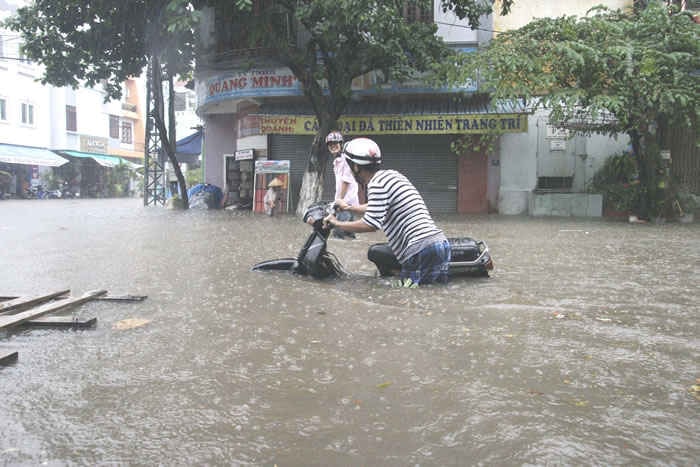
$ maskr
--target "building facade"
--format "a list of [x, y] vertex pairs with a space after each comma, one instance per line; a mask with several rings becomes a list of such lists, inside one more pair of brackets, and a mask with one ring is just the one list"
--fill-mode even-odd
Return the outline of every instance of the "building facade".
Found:
[[[516, 135], [505, 135], [500, 138], [501, 183], [499, 188], [498, 211], [503, 214], [598, 216], [602, 215], [602, 195], [586, 193], [586, 188], [592, 177], [610, 155], [626, 149], [628, 144], [626, 136], [612, 138], [605, 136], [573, 136], [553, 128], [547, 123], [548, 112], [540, 111], [528, 117], [528, 132]], [[518, 0], [507, 16], [493, 15], [493, 27], [496, 32], [520, 28], [537, 17], [557, 17], [565, 15], [584, 16], [591, 7], [602, 4], [612, 9], [624, 9], [632, 6], [632, 0], [574, 0], [563, 2], [548, 0]]]
[[[47, 180], [61, 180], [74, 185], [73, 190], [84, 195], [104, 195], [102, 184], [108, 170], [123, 162], [138, 163], [143, 160], [145, 132], [143, 115], [145, 111], [145, 84], [141, 78], [130, 79], [124, 83], [122, 100], [105, 102], [105, 92], [99, 87], [61, 88], [42, 84], [37, 81], [44, 73], [41, 66], [26, 59], [23, 54], [21, 40], [17, 32], [0, 29], [0, 169], [12, 176], [12, 183], [3, 189], [18, 197], [23, 196], [27, 186], [45, 185]], [[2, 20], [15, 12], [15, 5], [6, 2], [0, 14]]]
[[[476, 93], [477, 88], [470, 83], [459, 89], [459, 99], [455, 90], [433, 89], [420, 82], [382, 84], [372, 72], [355, 80], [353, 84], [353, 100], [340, 121], [340, 129], [347, 137], [368, 136], [376, 140], [382, 149], [386, 166], [402, 171], [416, 184], [432, 212], [456, 213], [550, 214], [595, 216], [601, 213], [601, 200], [584, 193], [586, 182], [604, 158], [624, 147], [627, 143], [606, 138], [569, 139], [546, 125], [546, 114], [530, 115], [507, 103], [496, 109]], [[198, 112], [204, 123], [205, 147], [203, 160], [205, 181], [223, 187], [236, 187], [236, 198], [251, 196], [249, 185], [243, 187], [236, 159], [237, 154], [262, 159], [290, 161], [290, 198], [294, 207], [316, 128], [315, 118], [304, 98], [301, 87], [291, 71], [275, 62], [261, 49], [237, 49], [223, 12], [212, 8], [205, 11], [202, 25], [203, 51], [196, 74]], [[553, 5], [571, 2], [516, 2], [526, 15], [514, 12], [508, 17], [485, 18], [480, 29], [474, 30], [448, 12], [442, 12], [439, 0], [435, 0], [433, 11], [417, 13], [438, 24], [438, 33], [449, 46], [464, 51], [474, 50], [490, 39], [499, 28], [518, 27], [518, 21], [529, 21], [531, 12], [541, 16], [533, 7], [551, 3], [551, 14], [586, 12], [588, 1], [573, 2], [576, 8], [566, 10]], [[455, 154], [451, 145], [460, 135], [485, 133], [494, 127], [504, 133], [493, 152]], [[577, 196], [551, 210], [533, 195], [543, 181], [551, 183], [562, 177], [567, 178], [566, 195], [577, 191]], [[329, 165], [325, 177], [324, 200], [333, 196], [333, 176]], [[297, 35], [293, 28], [279, 33]], [[614, 4], [631, 3], [615, 0]], [[292, 40], [304, 40], [299, 35]]]

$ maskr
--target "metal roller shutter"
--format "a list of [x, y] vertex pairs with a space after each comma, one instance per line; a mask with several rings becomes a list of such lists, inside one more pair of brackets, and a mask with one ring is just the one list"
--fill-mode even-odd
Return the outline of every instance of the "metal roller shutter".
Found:
[[399, 137], [387, 135], [373, 138], [379, 145], [382, 151], [383, 163], [385, 168], [394, 169], [404, 174], [416, 187], [423, 197], [431, 213], [455, 213], [457, 209], [457, 190], [458, 172], [457, 157], [450, 149], [451, 136], [447, 135], [424, 136], [418, 135], [403, 135]]
[[[457, 204], [457, 157], [450, 149], [451, 136], [438, 135], [426, 137], [419, 135], [391, 136], [374, 136], [382, 151], [384, 167], [397, 170], [407, 176], [420, 192], [431, 212], [438, 213], [455, 213]], [[298, 194], [313, 138], [312, 136], [298, 135], [270, 135], [271, 159], [290, 160], [291, 180], [291, 200], [294, 210], [298, 202]], [[325, 172], [323, 200], [332, 200], [334, 195], [334, 176], [330, 162]]]

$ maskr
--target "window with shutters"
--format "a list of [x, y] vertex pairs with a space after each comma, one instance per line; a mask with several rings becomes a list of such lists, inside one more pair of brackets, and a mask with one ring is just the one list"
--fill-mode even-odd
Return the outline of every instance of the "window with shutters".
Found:
[[431, 23], [434, 21], [433, 8], [432, 4], [423, 7], [419, 6], [417, 1], [413, 0], [406, 0], [403, 6], [403, 17], [409, 22], [416, 22]]
[[132, 129], [132, 123], [124, 120], [121, 124], [121, 142], [127, 144], [133, 144]]
[[20, 109], [20, 120], [23, 125], [34, 126], [34, 105], [27, 102], [22, 102]]
[[77, 132], [77, 114], [76, 107], [71, 105], [66, 105], [66, 130], [68, 131]]
[[119, 116], [111, 115], [109, 117], [109, 137], [113, 139], [120, 139], [120, 120]]

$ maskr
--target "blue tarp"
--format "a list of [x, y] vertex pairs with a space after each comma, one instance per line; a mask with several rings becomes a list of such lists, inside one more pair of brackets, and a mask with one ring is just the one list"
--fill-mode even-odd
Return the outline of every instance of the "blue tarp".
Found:
[[222, 207], [221, 204], [224, 195], [221, 189], [215, 185], [207, 184], [198, 184], [188, 189], [188, 198], [190, 202], [190, 207], [193, 208], [218, 209]]
[[186, 156], [199, 156], [202, 152], [202, 131], [200, 130], [196, 132], [179, 140], [175, 145], [175, 154], [179, 156], [181, 155]]

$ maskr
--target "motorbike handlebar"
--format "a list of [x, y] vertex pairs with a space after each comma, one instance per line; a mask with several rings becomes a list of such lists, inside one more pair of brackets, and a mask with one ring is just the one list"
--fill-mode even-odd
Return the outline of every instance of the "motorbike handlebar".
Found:
[[331, 214], [335, 215], [337, 211], [337, 207], [334, 202], [317, 202], [308, 207], [303, 217], [303, 222], [313, 226], [315, 230], [323, 232], [326, 231], [330, 231], [330, 228], [323, 226], [323, 219]]

